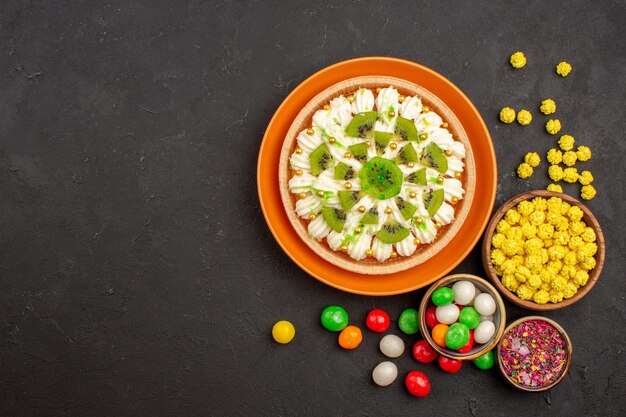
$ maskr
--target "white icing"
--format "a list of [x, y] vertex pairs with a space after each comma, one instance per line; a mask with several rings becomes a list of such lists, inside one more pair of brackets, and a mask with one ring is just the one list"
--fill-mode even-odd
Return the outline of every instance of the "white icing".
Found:
[[400, 106], [400, 115], [405, 118], [410, 119], [415, 119], [421, 114], [422, 108], [422, 104], [421, 100], [417, 97], [413, 96], [410, 96], [405, 98], [404, 102]]
[[308, 218], [311, 214], [315, 214], [319, 212], [322, 207], [322, 203], [320, 199], [313, 196], [314, 195], [310, 195], [305, 198], [298, 200], [296, 203], [296, 212], [300, 217], [304, 218]]
[[390, 257], [392, 250], [392, 245], [384, 243], [377, 238], [374, 237], [372, 247], [373, 255], [377, 260], [382, 262]]
[[414, 243], [415, 238], [411, 233], [406, 238], [395, 244], [395, 247], [398, 254], [402, 256], [408, 256], [412, 255], [415, 251], [418, 246]]
[[329, 225], [325, 222], [321, 215], [319, 216], [309, 223], [308, 227], [308, 231], [311, 237], [315, 239], [321, 239], [327, 236], [331, 229]]
[[371, 90], [362, 88], [355, 92], [354, 97], [355, 99], [352, 106], [352, 113], [354, 114], [362, 112], [372, 111], [374, 107], [375, 101], [374, 95]]

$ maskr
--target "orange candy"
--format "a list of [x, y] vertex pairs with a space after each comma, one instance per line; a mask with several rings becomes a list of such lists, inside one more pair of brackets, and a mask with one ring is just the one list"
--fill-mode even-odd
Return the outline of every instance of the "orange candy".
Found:
[[431, 333], [433, 341], [438, 345], [445, 348], [446, 344], [445, 337], [448, 330], [449, 326], [441, 323], [439, 324], [438, 324], [432, 329], [432, 333]]
[[362, 339], [362, 332], [358, 327], [350, 325], [343, 329], [340, 334], [338, 340], [340, 346], [345, 349], [354, 349], [361, 343]]

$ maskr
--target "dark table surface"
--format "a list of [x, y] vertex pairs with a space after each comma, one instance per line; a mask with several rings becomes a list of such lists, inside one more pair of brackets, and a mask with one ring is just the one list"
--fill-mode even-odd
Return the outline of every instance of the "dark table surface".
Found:
[[[292, 1], [286, 2], [173, 0], [48, 2], [4, 0], [0, 18], [0, 416], [200, 416], [563, 415], [616, 416], [626, 407], [624, 352], [626, 337], [624, 196], [626, 24], [625, 2], [466, 2]], [[371, 369], [383, 359], [377, 348], [379, 337], [369, 332], [356, 352], [341, 351], [334, 335], [323, 330], [318, 319], [321, 308], [334, 303], [345, 307], [358, 324], [372, 307], [385, 308], [395, 319], [402, 309], [417, 305], [424, 291], [383, 298], [350, 295], [325, 286], [301, 271], [281, 250], [265, 225], [256, 192], [256, 160], [264, 130], [278, 104], [306, 77], [325, 66], [349, 58], [371, 55], [394, 56], [421, 63], [445, 75], [473, 100], [492, 134], [500, 172], [496, 206], [520, 191], [546, 187], [545, 163], [527, 182], [515, 177], [514, 170], [527, 150], [543, 153], [557, 141], [545, 133], [537, 107], [542, 98], [555, 98], [564, 130], [595, 152], [586, 166], [594, 173], [598, 197], [589, 203], [606, 233], [607, 259], [602, 277], [587, 297], [572, 307], [546, 314], [564, 326], [574, 342], [573, 366], [562, 384], [544, 395], [515, 392], [494, 370], [483, 373], [468, 363], [457, 375], [444, 375], [436, 365], [417, 364], [408, 354], [397, 360], [401, 378], [384, 390], [371, 383]], [[433, 390], [427, 399], [411, 398], [401, 380], [411, 368], [430, 374]], [[500, 107], [530, 108], [535, 118], [530, 126], [504, 125], [496, 121]], [[271, 341], [270, 326], [279, 319], [290, 319], [298, 329], [295, 341], [286, 347]], [[484, 274], [476, 248], [454, 271]], [[529, 65], [514, 71], [507, 62], [511, 52], [525, 51]], [[565, 79], [554, 74], [554, 65], [564, 59], [572, 63], [575, 70]], [[510, 319], [530, 313], [507, 304]], [[417, 337], [402, 336], [409, 347]], [[577, 196], [577, 186], [565, 190]]]

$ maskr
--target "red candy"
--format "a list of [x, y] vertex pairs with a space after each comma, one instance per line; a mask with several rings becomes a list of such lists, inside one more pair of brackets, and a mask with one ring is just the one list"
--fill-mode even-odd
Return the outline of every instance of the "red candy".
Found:
[[448, 373], [454, 373], [458, 372], [461, 368], [462, 364], [462, 362], [457, 360], [447, 358], [443, 356], [439, 356], [438, 361], [439, 365], [442, 370]]
[[475, 343], [474, 338], [474, 332], [475, 331], [471, 330], [469, 332], [469, 336], [468, 343], [464, 346], [458, 349], [457, 348], [457, 352], [462, 353], [468, 353], [473, 347]]
[[407, 376], [405, 380], [405, 384], [408, 390], [413, 396], [417, 397], [422, 398], [428, 395], [430, 391], [430, 383], [426, 375], [421, 372], [417, 371], [411, 371]]
[[436, 317], [436, 306], [429, 306], [425, 313], [425, 320], [428, 327], [432, 329], [436, 326], [439, 322]]
[[413, 355], [415, 359], [419, 362], [424, 363], [429, 363], [433, 361], [437, 358], [438, 354], [425, 340], [420, 340], [414, 344], [413, 349]]
[[366, 326], [371, 330], [375, 332], [381, 333], [386, 331], [390, 325], [390, 319], [388, 314], [384, 311], [380, 309], [375, 309], [370, 311], [366, 319]]

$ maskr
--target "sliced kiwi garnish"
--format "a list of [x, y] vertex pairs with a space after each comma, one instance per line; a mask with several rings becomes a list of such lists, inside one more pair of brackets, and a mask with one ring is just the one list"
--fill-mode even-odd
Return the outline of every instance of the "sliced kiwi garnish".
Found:
[[427, 186], [426, 167], [421, 169], [407, 175], [405, 179], [406, 182], [409, 182], [418, 185]]
[[325, 170], [333, 166], [334, 162], [334, 159], [328, 148], [326, 144], [324, 143], [317, 148], [311, 153], [309, 157], [311, 168], [311, 175], [318, 176]]
[[395, 200], [399, 210], [405, 220], [409, 220], [413, 216], [417, 209], [417, 207], [403, 199], [402, 197], [398, 196], [397, 196]]
[[339, 233], [342, 231], [346, 220], [346, 214], [343, 210], [331, 207], [323, 206], [321, 210], [324, 221], [335, 231]]
[[417, 152], [412, 144], [409, 143], [401, 149], [398, 153], [396, 158], [396, 162], [400, 164], [405, 164], [409, 162], [416, 162], [419, 160]]
[[443, 203], [444, 199], [444, 189], [438, 189], [436, 190], [432, 190], [428, 192], [423, 194], [423, 199], [424, 205], [430, 216], [433, 217], [436, 213]]
[[372, 207], [371, 209], [367, 211], [361, 220], [362, 225], [363, 224], [378, 224], [378, 212], [377, 207]]
[[354, 168], [340, 161], [334, 168], [334, 179], [339, 180], [348, 180], [354, 178], [356, 174]]
[[360, 192], [356, 191], [341, 190], [337, 192], [339, 201], [344, 211], [348, 211], [359, 201], [360, 197]]
[[353, 118], [345, 129], [345, 133], [347, 136], [365, 138], [370, 140], [373, 135], [373, 128], [374, 124], [378, 118], [378, 114], [375, 110], [370, 112], [357, 113]]
[[396, 121], [396, 125], [394, 133], [396, 140], [411, 141], [418, 141], [419, 137], [414, 123], [410, 120], [400, 116], [398, 116]]
[[376, 237], [381, 241], [385, 243], [390, 244], [396, 243], [406, 238], [410, 234], [410, 230], [402, 226], [392, 219], [388, 219], [381, 229], [377, 232]]
[[393, 197], [400, 193], [401, 189], [403, 176], [402, 172], [395, 162], [381, 157], [374, 157], [363, 166], [359, 173], [359, 177], [361, 181], [361, 189], [368, 194], [376, 199], [383, 200]]
[[385, 150], [392, 138], [393, 134], [389, 132], [382, 132], [374, 131], [374, 140], [376, 148], [377, 153], [379, 156], [383, 154]]
[[425, 147], [422, 155], [419, 162], [423, 165], [434, 169], [441, 173], [445, 173], [448, 169], [448, 162], [446, 157], [442, 149], [435, 143], [431, 143]]
[[348, 149], [352, 154], [353, 157], [357, 160], [361, 162], [365, 162], [367, 159], [368, 147], [366, 143], [361, 143], [353, 145], [352, 145], [348, 147]]

